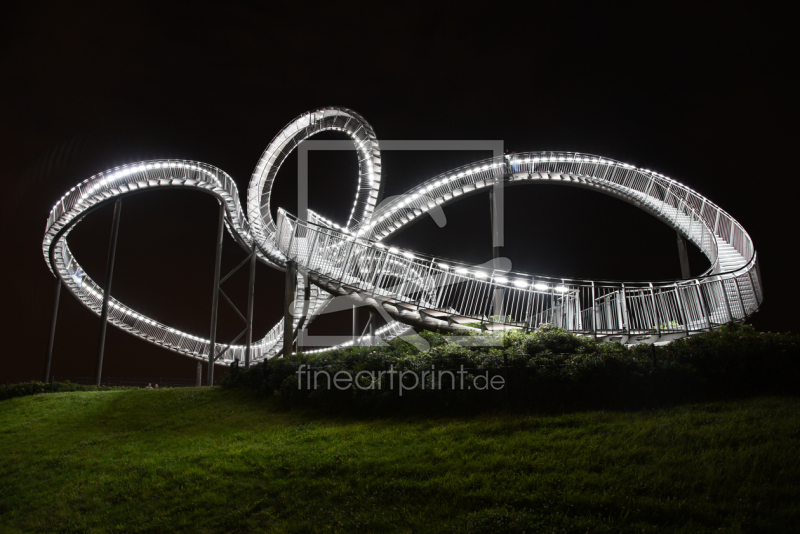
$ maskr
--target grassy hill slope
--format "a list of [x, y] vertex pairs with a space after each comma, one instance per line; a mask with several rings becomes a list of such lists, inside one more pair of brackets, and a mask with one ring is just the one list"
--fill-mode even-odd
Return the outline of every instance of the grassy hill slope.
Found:
[[560, 415], [485, 415], [477, 417], [422, 417], [358, 419], [276, 409], [275, 402], [258, 400], [242, 392], [214, 388], [65, 393], [32, 396], [0, 402], [0, 531], [21, 532], [510, 532], [793, 532], [800, 520], [800, 398], [760, 398], [636, 412], [595, 411]]

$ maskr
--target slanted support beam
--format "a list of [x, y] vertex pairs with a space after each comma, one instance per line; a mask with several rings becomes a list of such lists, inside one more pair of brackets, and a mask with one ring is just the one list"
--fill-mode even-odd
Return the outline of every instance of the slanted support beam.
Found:
[[302, 313], [298, 322], [297, 331], [297, 338], [295, 344], [297, 353], [302, 352], [305, 334], [308, 322], [308, 316], [310, 305], [311, 286], [309, 280], [307, 271], [299, 270], [303, 285], [303, 302]]
[[257, 257], [256, 252], [256, 245], [253, 243], [250, 259], [250, 268], [248, 288], [248, 299], [247, 322], [247, 331], [246, 348], [244, 365], [245, 369], [249, 368], [250, 364], [252, 345], [252, 330], [253, 320], [254, 298], [254, 289], [256, 266], [256, 261]]
[[374, 309], [370, 308], [369, 313], [370, 317], [368, 325], [369, 329], [370, 343], [372, 345], [376, 344], [375, 333], [375, 325], [377, 321], [377, 313]]
[[214, 380], [214, 364], [216, 357], [216, 343], [220, 277], [221, 271], [221, 257], [223, 244], [224, 216], [225, 209], [224, 205], [220, 202], [218, 218], [218, 229], [216, 243], [215, 268], [212, 304], [212, 311], [210, 340], [208, 362], [207, 385], [212, 387]]
[[56, 287], [49, 336], [47, 348], [44, 372], [43, 382], [48, 382], [51, 368], [51, 364], [57, 320], [62, 281], [60, 277], [56, 276]]
[[358, 334], [359, 330], [359, 308], [354, 304], [352, 308], [352, 343], [354, 347], [358, 346], [358, 342], [359, 336]]
[[[362, 339], [367, 333], [369, 336], [369, 341], [367, 345], [370, 346], [374, 344], [374, 323], [376, 319], [376, 314], [372, 308], [368, 308], [369, 317], [365, 326], [362, 330], [360, 336]], [[358, 322], [355, 323], [358, 324]]]
[[691, 277], [689, 265], [687, 246], [685, 240], [681, 234], [677, 231], [677, 243], [679, 254], [681, 269], [681, 275], [683, 279], [688, 279]]
[[291, 260], [286, 262], [285, 294], [284, 309], [284, 330], [283, 353], [284, 357], [290, 356], [292, 351], [292, 346], [294, 341], [293, 330], [293, 320], [292, 309], [296, 296], [297, 272], [297, 263]]
[[100, 386], [101, 382], [102, 368], [108, 316], [108, 308], [112, 285], [114, 263], [116, 250], [121, 208], [121, 199], [118, 198], [115, 203], [110, 244], [108, 255], [106, 276], [104, 286], [103, 304], [101, 310], [101, 325], [96, 362], [95, 377], [95, 385]]

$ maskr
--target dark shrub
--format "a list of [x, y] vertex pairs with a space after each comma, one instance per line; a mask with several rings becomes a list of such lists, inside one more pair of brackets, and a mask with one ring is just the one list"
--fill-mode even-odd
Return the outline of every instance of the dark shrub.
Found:
[[[527, 334], [517, 330], [493, 335], [462, 331], [458, 346], [436, 331], [419, 334], [431, 347], [422, 353], [412, 345], [396, 338], [385, 346], [333, 350], [313, 355], [301, 354], [260, 364], [225, 376], [222, 387], [242, 387], [263, 395], [278, 396], [285, 406], [310, 405], [334, 410], [349, 407], [367, 413], [401, 409], [444, 409], [456, 407], [460, 410], [566, 408], [641, 407], [692, 400], [760, 394], [799, 393], [800, 361], [796, 336], [754, 332], [753, 327], [732, 325], [655, 348], [656, 366], [650, 346], [629, 347], [569, 333], [549, 324]], [[423, 383], [413, 389], [410, 375], [405, 377], [407, 388], [399, 395], [399, 376], [403, 371], [425, 372], [453, 371], [455, 381], [446, 372], [440, 384], [427, 375]], [[341, 370], [360, 378], [360, 382], [340, 391], [330, 380]], [[486, 378], [501, 377], [506, 386], [498, 390], [486, 388]], [[303, 364], [306, 372], [318, 373], [316, 385], [306, 373], [298, 383], [298, 369]]]

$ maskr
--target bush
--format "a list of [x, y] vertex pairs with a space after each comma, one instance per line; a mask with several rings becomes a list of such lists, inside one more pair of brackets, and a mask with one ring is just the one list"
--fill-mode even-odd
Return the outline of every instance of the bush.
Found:
[[[438, 409], [481, 410], [501, 408], [521, 409], [637, 407], [687, 401], [761, 394], [799, 393], [800, 363], [796, 336], [758, 333], [750, 326], [731, 325], [655, 348], [655, 366], [652, 359], [653, 347], [641, 345], [632, 347], [572, 334], [548, 324], [528, 334], [518, 330], [495, 334], [479, 334], [465, 331], [458, 346], [436, 331], [419, 334], [431, 347], [422, 352], [399, 338], [385, 346], [340, 349], [312, 355], [300, 354], [228, 373], [222, 380], [223, 387], [245, 388], [266, 396], [277, 396], [285, 406], [308, 405], [330, 409], [353, 408], [368, 413], [401, 409]], [[428, 374], [421, 386], [399, 392], [399, 372], [414, 371], [420, 378], [431, 371], [453, 371], [455, 380], [447, 373], [439, 384]], [[331, 380], [341, 370], [361, 379], [344, 390], [337, 389]], [[498, 390], [482, 387], [495, 376], [502, 376], [506, 386]], [[318, 373], [316, 385], [308, 374], [297, 377], [300, 366]], [[405, 376], [407, 388], [413, 376]]]

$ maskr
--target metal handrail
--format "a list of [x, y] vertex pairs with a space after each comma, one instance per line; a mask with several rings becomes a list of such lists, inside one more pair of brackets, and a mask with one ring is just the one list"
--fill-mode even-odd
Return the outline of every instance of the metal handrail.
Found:
[[[620, 283], [640, 284], [657, 283], [663, 284], [682, 283], [692, 283], [696, 279], [700, 279], [720, 276], [722, 274], [728, 274], [744, 270], [755, 261], [753, 256], [748, 263], [727, 273], [705, 273], [689, 279], [638, 280], [627, 280], [569, 277], [560, 277], [536, 273], [510, 270], [498, 269], [509, 275], [530, 276], [558, 281], [563, 280], [568, 280], [576, 282]], [[297, 216], [288, 212], [284, 208], [279, 208], [279, 221], [281, 215], [294, 221], [299, 221], [301, 225], [317, 229], [322, 233], [334, 235], [342, 239], [348, 239], [379, 246], [383, 245], [382, 239], [378, 240], [371, 238], [358, 236], [357, 234], [344, 232], [319, 223], [310, 218], [301, 222]], [[439, 261], [451, 265], [455, 265], [470, 269], [476, 268], [475, 264], [465, 262], [440, 255], [436, 256], [393, 245], [389, 248], [395, 249], [401, 253], [411, 253], [418, 257]]]
[[[279, 210], [279, 232], [276, 243], [280, 250], [308, 272], [318, 282], [328, 279], [326, 290], [336, 292], [336, 284], [363, 292], [386, 306], [400, 320], [426, 326], [453, 329], [466, 322], [480, 323], [483, 327], [493, 327], [498, 323], [519, 328], [532, 328], [548, 321], [578, 333], [601, 333], [606, 336], [622, 334], [631, 342], [634, 335], [644, 341], [656, 334], [660, 340], [669, 334], [679, 335], [706, 330], [727, 322], [742, 320], [756, 310], [762, 299], [760, 284], [754, 284], [750, 270], [756, 265], [755, 258], [733, 276], [707, 276], [690, 280], [655, 282], [630, 281], [626, 282], [590, 281], [505, 271], [460, 263], [446, 264], [437, 258], [394, 248], [388, 249], [378, 243], [300, 220], [283, 210]], [[319, 244], [312, 256], [305, 246], [312, 240]], [[432, 312], [442, 314], [440, 320], [430, 316]], [[498, 290], [503, 294], [499, 300], [495, 297]], [[375, 269], [381, 269], [376, 280]]]

